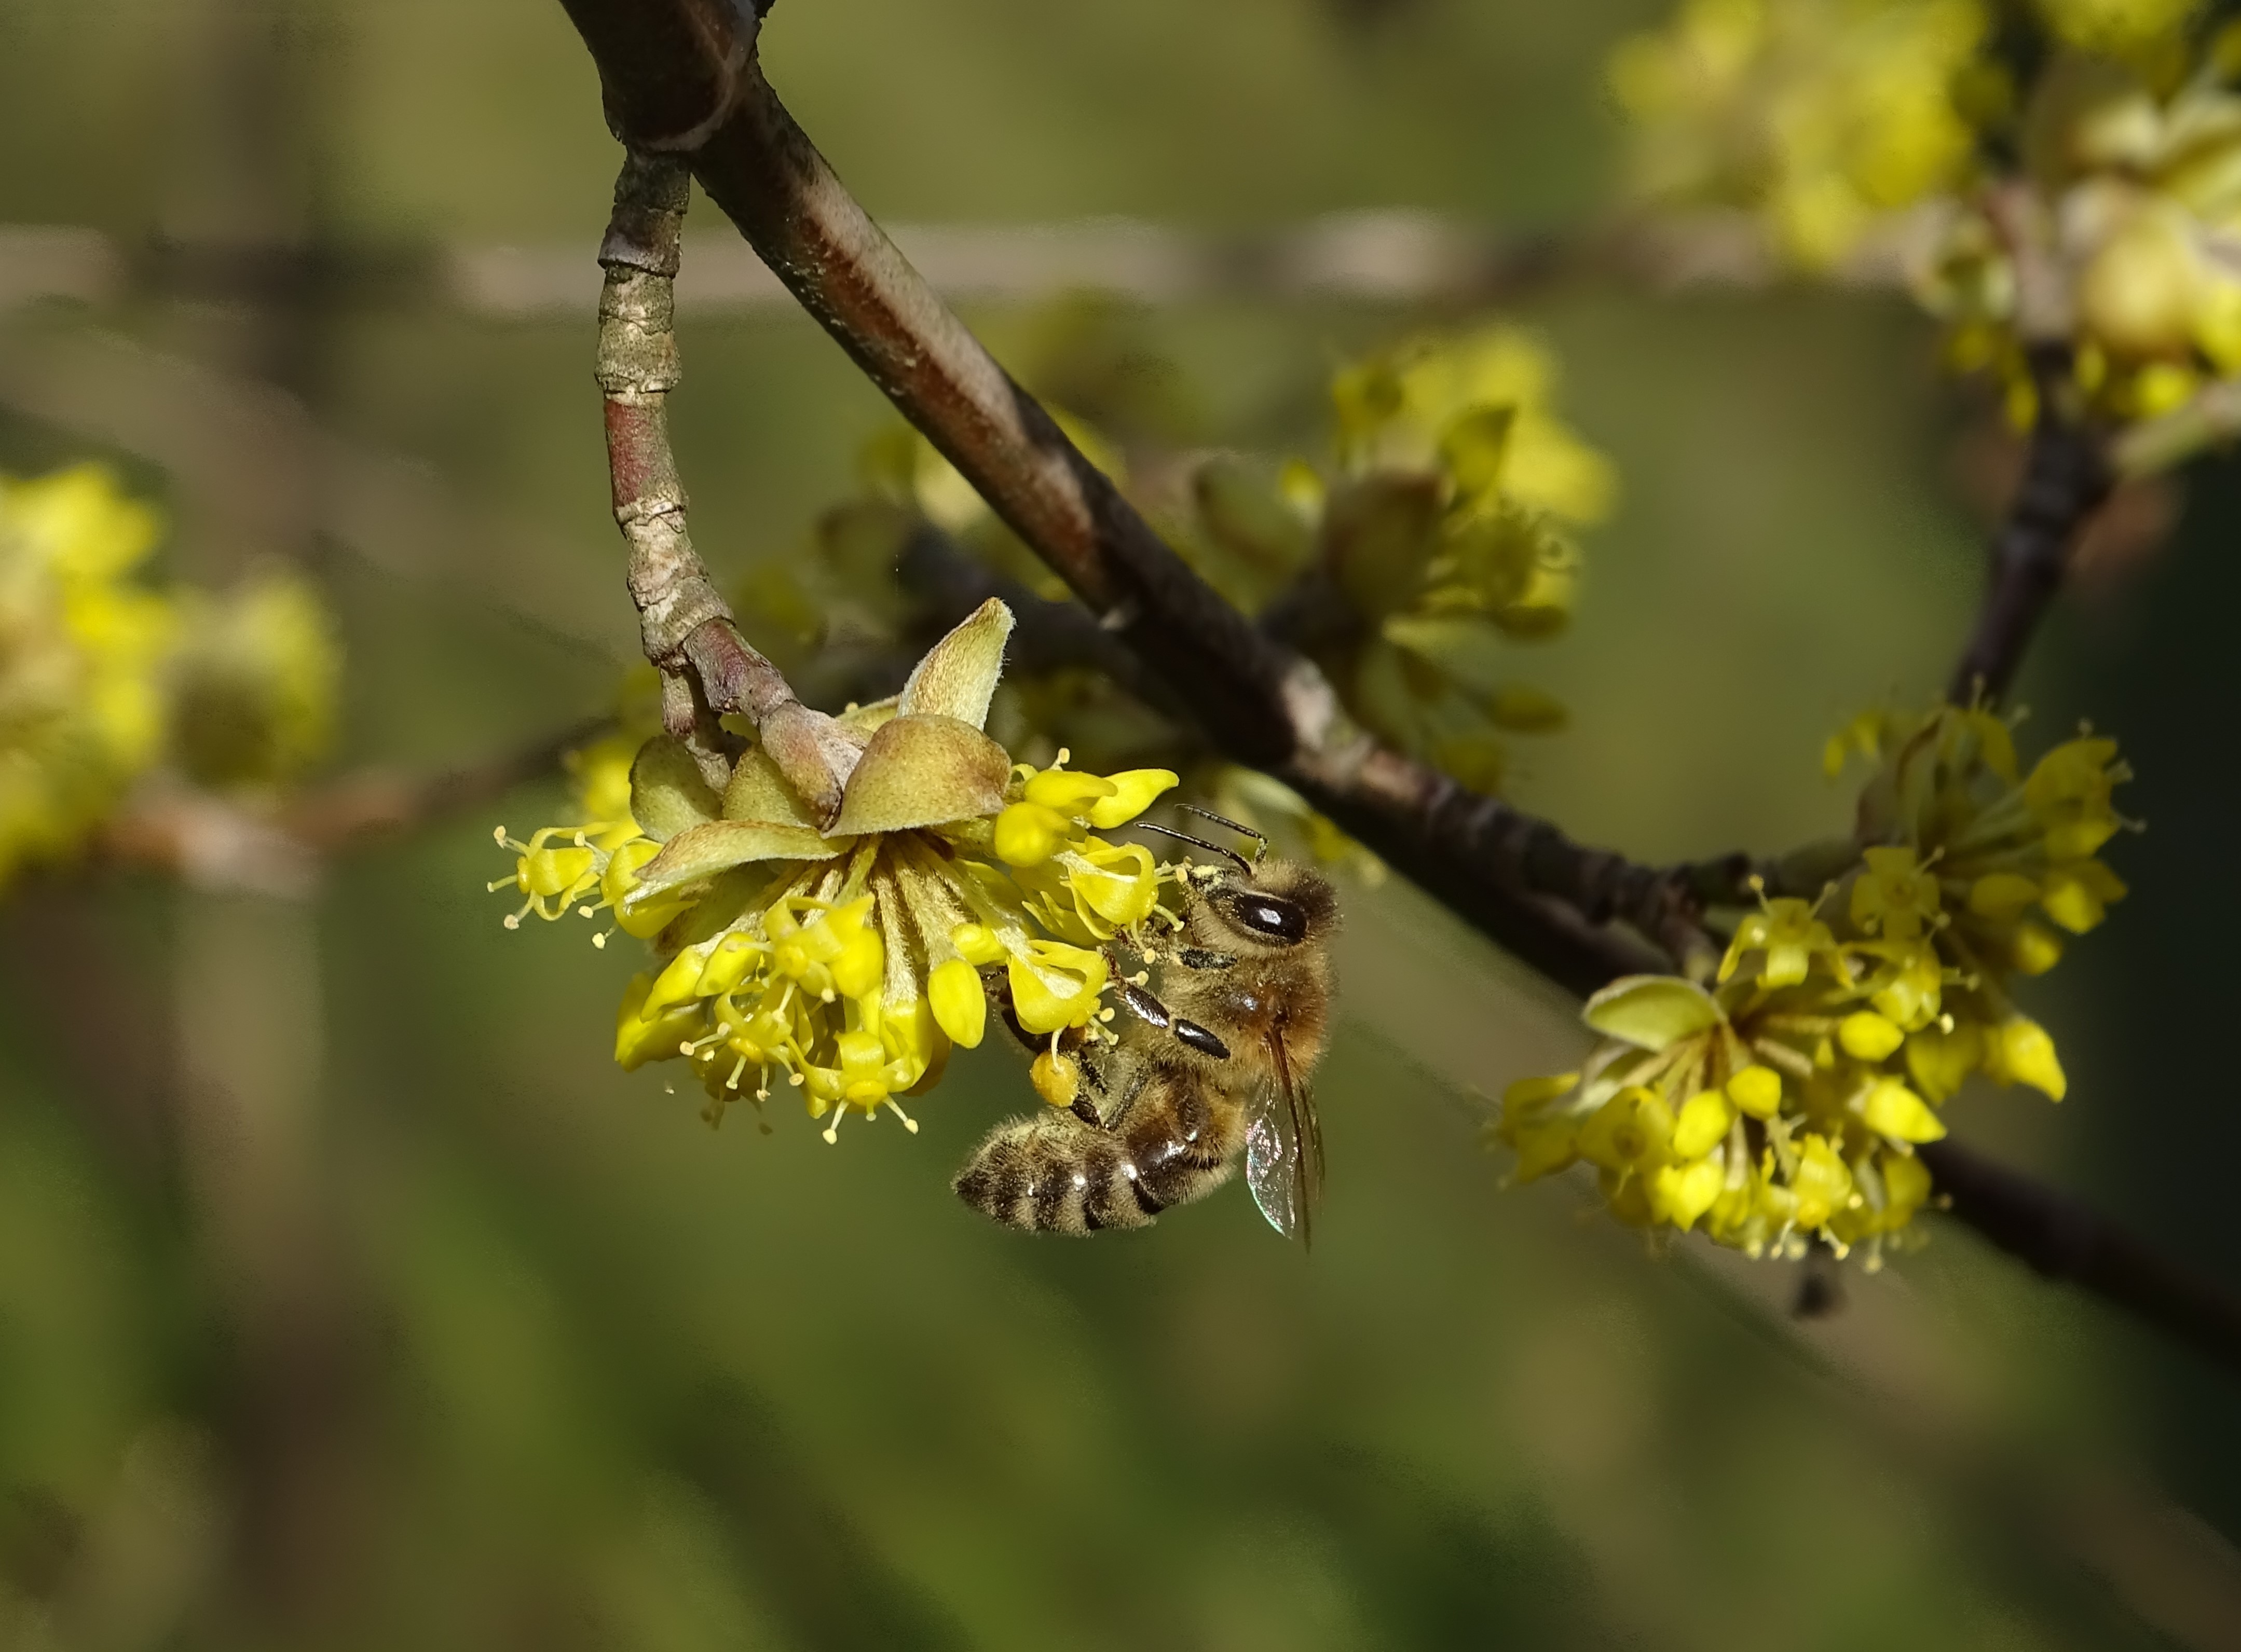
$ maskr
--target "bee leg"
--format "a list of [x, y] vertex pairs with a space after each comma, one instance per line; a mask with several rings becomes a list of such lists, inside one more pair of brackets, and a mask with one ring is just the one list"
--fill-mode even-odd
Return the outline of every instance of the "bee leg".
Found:
[[1166, 1006], [1148, 990], [1122, 978], [1116, 986], [1116, 994], [1123, 1007], [1154, 1029], [1169, 1030], [1173, 1019]]
[[1183, 967], [1201, 971], [1224, 970], [1234, 966], [1237, 960], [1234, 955], [1196, 947], [1183, 947], [1172, 954]]
[[1228, 1060], [1230, 1052], [1220, 1038], [1206, 1027], [1186, 1018], [1175, 1016], [1152, 993], [1123, 980], [1116, 991], [1124, 1007], [1152, 1027], [1171, 1033], [1175, 1039], [1197, 1053], [1218, 1060]]

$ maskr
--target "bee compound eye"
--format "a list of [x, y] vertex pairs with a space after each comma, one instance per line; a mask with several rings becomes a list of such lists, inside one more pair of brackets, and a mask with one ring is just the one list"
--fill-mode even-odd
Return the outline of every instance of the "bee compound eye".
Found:
[[1250, 888], [1230, 891], [1223, 904], [1226, 913], [1239, 926], [1260, 939], [1284, 945], [1299, 945], [1305, 940], [1306, 914], [1299, 906], [1283, 898]]

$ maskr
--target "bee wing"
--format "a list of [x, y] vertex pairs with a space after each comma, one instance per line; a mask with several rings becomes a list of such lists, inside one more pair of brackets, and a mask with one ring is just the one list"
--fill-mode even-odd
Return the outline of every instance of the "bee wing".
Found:
[[1310, 1244], [1314, 1211], [1320, 1196], [1325, 1168], [1320, 1123], [1310, 1089], [1293, 1071], [1280, 1033], [1272, 1032], [1266, 1041], [1274, 1080], [1257, 1087], [1248, 1100], [1246, 1128], [1248, 1185], [1261, 1214], [1279, 1233]]

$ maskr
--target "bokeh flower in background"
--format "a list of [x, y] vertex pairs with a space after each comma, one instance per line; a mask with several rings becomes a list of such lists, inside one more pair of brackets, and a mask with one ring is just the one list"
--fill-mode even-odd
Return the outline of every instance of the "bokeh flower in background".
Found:
[[161, 537], [161, 522], [151, 507], [127, 497], [109, 471], [87, 464], [37, 479], [0, 478], [0, 880], [25, 862], [65, 853], [82, 840], [159, 754], [164, 733], [163, 666], [178, 626], [175, 605], [137, 578]]
[[1661, 207], [1735, 207], [1758, 217], [1774, 249], [1798, 267], [1821, 271], [1841, 262], [1886, 216], [1967, 180], [1976, 138], [1967, 106], [1997, 100], [1997, 77], [1980, 73], [1975, 55], [1987, 31], [1986, 10], [1974, 0], [1688, 0], [1662, 29], [1627, 39], [1611, 58], [1610, 82], [1620, 105], [1638, 128], [1633, 155], [1637, 197]]

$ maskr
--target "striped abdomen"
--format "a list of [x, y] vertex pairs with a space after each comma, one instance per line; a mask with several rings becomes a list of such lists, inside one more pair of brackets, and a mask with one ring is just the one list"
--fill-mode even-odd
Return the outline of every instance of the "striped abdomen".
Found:
[[1207, 1102], [1204, 1091], [1186, 1074], [1161, 1073], [1140, 1089], [1113, 1128], [1100, 1127], [1071, 1112], [1054, 1110], [1000, 1126], [975, 1151], [953, 1184], [962, 1200], [993, 1220], [1020, 1230], [1080, 1234], [1147, 1225], [1162, 1209], [1201, 1197], [1228, 1179], [1242, 1135], [1217, 1126], [1236, 1109]]

